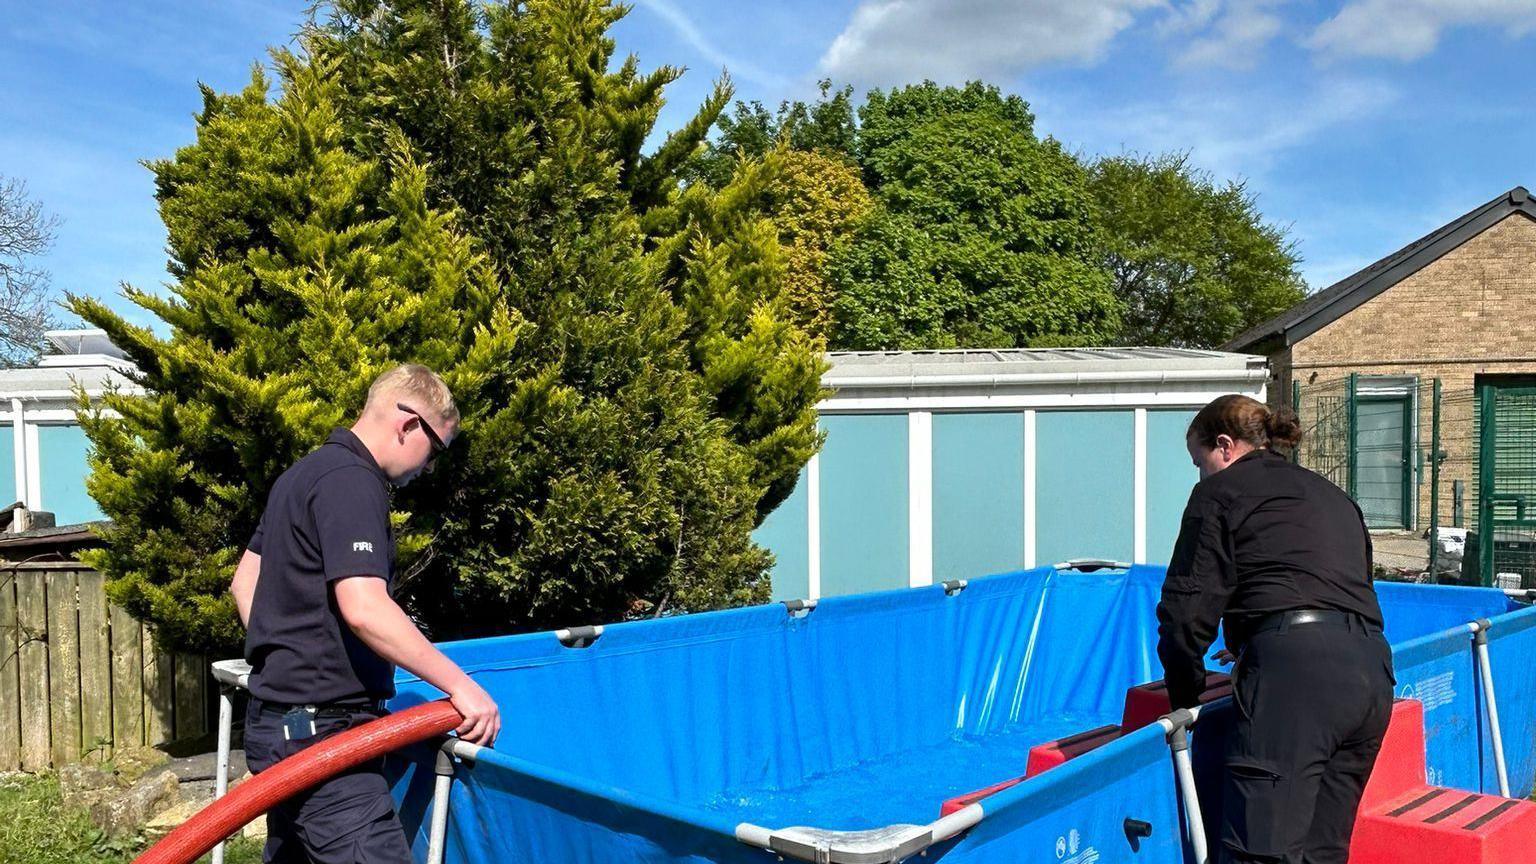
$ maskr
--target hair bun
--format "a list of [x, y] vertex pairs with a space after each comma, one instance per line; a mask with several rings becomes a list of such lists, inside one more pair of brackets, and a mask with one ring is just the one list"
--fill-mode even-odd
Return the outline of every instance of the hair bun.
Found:
[[1278, 446], [1292, 450], [1300, 441], [1303, 434], [1299, 419], [1295, 411], [1289, 407], [1282, 407], [1269, 412], [1265, 420], [1265, 426], [1271, 446]]

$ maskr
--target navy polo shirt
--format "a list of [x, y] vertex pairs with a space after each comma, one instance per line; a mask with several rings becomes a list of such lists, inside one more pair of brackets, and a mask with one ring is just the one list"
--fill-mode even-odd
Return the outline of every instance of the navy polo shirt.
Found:
[[365, 575], [392, 581], [395, 548], [389, 520], [389, 480], [359, 438], [348, 429], [335, 429], [320, 448], [304, 457], [280, 476], [269, 495], [265, 511], [248, 548], [262, 559], [249, 617], [244, 657], [254, 667], [249, 680], [250, 693], [265, 701], [286, 704], [312, 704], [357, 699], [385, 699], [394, 695], [394, 667], [367, 647], [342, 620], [334, 597], [334, 580]]

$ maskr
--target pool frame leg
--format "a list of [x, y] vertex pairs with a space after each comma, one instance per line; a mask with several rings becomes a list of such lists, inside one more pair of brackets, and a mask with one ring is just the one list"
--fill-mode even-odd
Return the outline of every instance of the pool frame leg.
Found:
[[449, 800], [454, 772], [454, 758], [451, 752], [454, 742], [451, 738], [438, 749], [434, 770], [436, 774], [431, 817], [429, 828], [426, 864], [442, 864], [445, 851], [445, 845]]
[[1485, 697], [1486, 715], [1488, 720], [1496, 770], [1499, 794], [1508, 799], [1510, 795], [1508, 776], [1488, 647], [1488, 632], [1492, 623], [1486, 618], [1471, 623], [1475, 656]]
[[[219, 688], [219, 710], [214, 800], [218, 800], [224, 796], [228, 788], [228, 783], [233, 715], [233, 687], [221, 684]], [[225, 841], [221, 841], [212, 849], [211, 856], [212, 864], [224, 864]]]
[[1180, 709], [1159, 720], [1168, 736], [1169, 743], [1175, 765], [1175, 771], [1185, 814], [1195, 864], [1208, 864], [1209, 857], [1202, 811], [1197, 794], [1190, 750], [1188, 730], [1198, 718], [1198, 709]]

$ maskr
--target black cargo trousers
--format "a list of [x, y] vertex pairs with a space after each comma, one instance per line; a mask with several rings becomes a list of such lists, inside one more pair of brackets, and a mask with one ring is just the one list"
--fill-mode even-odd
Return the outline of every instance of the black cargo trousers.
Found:
[[[262, 859], [268, 864], [406, 864], [412, 860], [402, 824], [397, 817], [387, 781], [382, 773], [382, 759], [375, 759], [348, 770], [274, 807], [267, 815], [268, 838]], [[382, 715], [367, 709], [324, 709], [314, 718], [315, 736], [297, 742], [285, 739], [281, 707], [264, 703], [252, 696], [246, 715], [245, 743], [247, 763], [254, 774], [327, 738]]]
[[1352, 614], [1346, 622], [1313, 622], [1261, 630], [1246, 640], [1234, 670], [1235, 723], [1226, 746], [1220, 862], [1277, 864], [1345, 864], [1357, 809], [1389, 722], [1395, 682], [1390, 648], [1380, 632]]

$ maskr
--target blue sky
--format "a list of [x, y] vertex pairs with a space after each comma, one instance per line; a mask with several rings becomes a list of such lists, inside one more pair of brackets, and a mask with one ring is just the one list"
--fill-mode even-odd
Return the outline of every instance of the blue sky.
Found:
[[[672, 88], [662, 124], [675, 125], [691, 113], [722, 68], [729, 69], [741, 97], [769, 101], [813, 95], [817, 78], [828, 76], [861, 90], [931, 78], [948, 84], [978, 77], [1025, 97], [1037, 114], [1037, 130], [1085, 153], [1188, 151], [1194, 164], [1223, 178], [1245, 179], [1268, 219], [1291, 228], [1311, 287], [1324, 286], [1517, 184], [1536, 185], [1536, 150], [1524, 134], [1536, 92], [1536, 0], [1021, 0], [789, 0], [767, 3], [639, 0], [614, 35], [648, 67], [670, 62], [691, 70]], [[241, 87], [269, 45], [286, 43], [301, 20], [303, 4], [232, 0], [209, 3], [0, 2], [0, 174], [19, 177], [63, 222], [47, 265], [56, 288], [111, 298], [122, 281], [153, 290], [165, 280], [164, 233], [155, 209], [152, 178], [138, 160], [165, 157], [192, 140], [199, 80], [224, 91]]]

